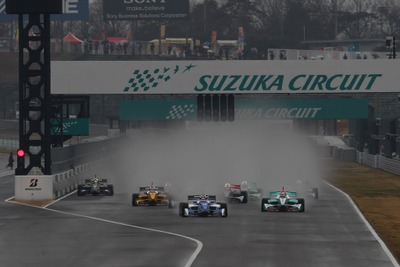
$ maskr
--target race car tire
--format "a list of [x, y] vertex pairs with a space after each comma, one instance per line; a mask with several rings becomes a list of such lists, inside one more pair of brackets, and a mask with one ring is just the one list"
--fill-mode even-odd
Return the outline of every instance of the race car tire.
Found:
[[302, 204], [302, 208], [298, 210], [300, 211], [298, 212], [304, 212], [305, 210], [305, 202], [303, 198], [299, 198], [301, 199], [298, 199], [298, 204]]
[[183, 217], [187, 217], [187, 215], [185, 215], [185, 209], [188, 208], [188, 203], [184, 202], [181, 202], [179, 205], [179, 216]]
[[264, 209], [264, 204], [267, 203], [268, 203], [269, 198], [262, 198], [261, 203], [261, 212], [266, 212], [269, 210]]
[[132, 206], [138, 206], [138, 205], [136, 201], [138, 199], [139, 195], [137, 194], [132, 194]]
[[113, 185], [109, 185], [107, 186], [108, 188], [108, 195], [113, 196], [114, 194], [114, 190]]
[[222, 215], [221, 213], [221, 217], [228, 217], [228, 207], [226, 203], [221, 203], [220, 206], [221, 209], [225, 209], [225, 214]]
[[78, 185], [77, 191], [77, 195], [79, 196], [83, 196], [84, 195], [83, 190], [83, 186], [82, 185]]
[[241, 196], [243, 196], [243, 200], [242, 203], [248, 203], [248, 192], [246, 191], [241, 191]]

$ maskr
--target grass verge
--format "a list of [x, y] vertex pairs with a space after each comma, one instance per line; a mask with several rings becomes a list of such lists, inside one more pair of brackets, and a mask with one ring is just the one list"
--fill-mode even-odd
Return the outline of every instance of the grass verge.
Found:
[[339, 188], [350, 196], [368, 221], [390, 250], [398, 262], [400, 261], [400, 176], [378, 169], [372, 168], [363, 164], [334, 162], [334, 166], [327, 176], [327, 181]]

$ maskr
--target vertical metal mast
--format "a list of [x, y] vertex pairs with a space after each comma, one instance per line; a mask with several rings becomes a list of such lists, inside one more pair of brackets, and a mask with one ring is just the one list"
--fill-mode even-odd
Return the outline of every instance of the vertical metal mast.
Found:
[[6, 12], [9, 14], [18, 14], [19, 24], [19, 96], [20, 107], [19, 128], [19, 137], [20, 147], [30, 159], [26, 167], [25, 161], [19, 161], [16, 170], [16, 175], [26, 175], [35, 167], [39, 168], [44, 175], [51, 175], [51, 118], [52, 114], [51, 107], [50, 72], [50, 14], [58, 14], [62, 13], [62, 0], [6, 0]]

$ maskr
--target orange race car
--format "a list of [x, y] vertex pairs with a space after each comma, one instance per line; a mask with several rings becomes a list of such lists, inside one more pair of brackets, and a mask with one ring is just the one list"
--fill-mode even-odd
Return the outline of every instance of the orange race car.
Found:
[[132, 194], [132, 206], [168, 206], [169, 208], [173, 208], [173, 204], [169, 196], [165, 191], [165, 187], [154, 186], [152, 183], [150, 186], [146, 187], [140, 187], [139, 190], [141, 192]]

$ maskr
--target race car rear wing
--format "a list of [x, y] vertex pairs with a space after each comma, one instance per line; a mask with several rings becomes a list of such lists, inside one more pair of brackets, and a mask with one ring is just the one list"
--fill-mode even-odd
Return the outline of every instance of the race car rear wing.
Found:
[[211, 200], [216, 201], [216, 195], [189, 195], [188, 198], [188, 200], [195, 200], [199, 199], [203, 196], [205, 196], [207, 200]]
[[241, 185], [233, 184], [226, 184], [225, 186], [226, 188], [235, 189], [241, 189]]
[[[107, 179], [103, 179], [97, 178], [99, 183], [107, 183]], [[85, 183], [92, 183], [92, 180], [94, 179], [85, 179]]]
[[147, 191], [151, 189], [160, 191], [164, 191], [164, 187], [152, 186], [148, 186], [146, 187], [139, 187], [139, 191]]
[[[297, 192], [293, 191], [286, 191], [286, 195], [290, 196], [291, 197], [295, 197], [297, 196]], [[274, 197], [279, 196], [281, 191], [271, 191], [270, 193], [270, 197]]]

